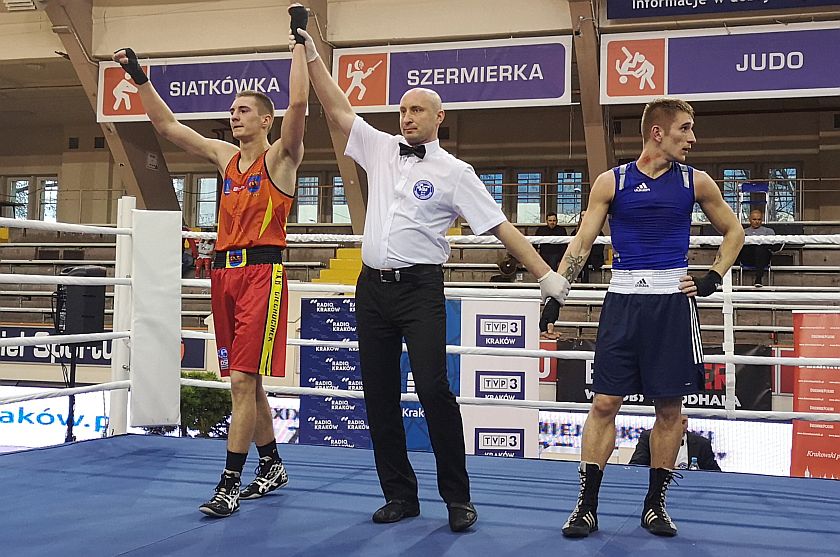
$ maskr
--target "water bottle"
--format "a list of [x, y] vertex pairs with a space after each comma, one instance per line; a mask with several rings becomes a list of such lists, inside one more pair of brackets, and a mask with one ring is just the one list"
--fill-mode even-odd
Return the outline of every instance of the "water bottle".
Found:
[[697, 457], [691, 457], [690, 463], [688, 469], [691, 470], [699, 470], [700, 468], [697, 459]]

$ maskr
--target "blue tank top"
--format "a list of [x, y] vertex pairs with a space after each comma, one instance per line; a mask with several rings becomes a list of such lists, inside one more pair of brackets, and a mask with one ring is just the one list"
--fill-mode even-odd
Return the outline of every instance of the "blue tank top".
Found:
[[613, 169], [615, 177], [615, 194], [609, 208], [610, 226], [613, 249], [613, 268], [624, 270], [660, 270], [686, 267], [690, 233], [691, 217], [695, 200], [693, 176], [693, 168], [679, 163], [672, 163], [671, 168], [655, 180], [637, 169], [635, 161]]

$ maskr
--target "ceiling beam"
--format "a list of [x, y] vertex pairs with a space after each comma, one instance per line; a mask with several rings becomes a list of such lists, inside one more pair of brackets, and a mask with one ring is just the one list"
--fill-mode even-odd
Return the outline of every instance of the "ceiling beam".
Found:
[[[180, 211], [180, 208], [157, 136], [150, 122], [132, 122], [128, 123], [104, 123], [100, 125], [114, 159], [121, 171], [115, 174], [129, 195], [137, 197], [137, 208]], [[52, 0], [43, 7], [52, 25], [52, 29], [58, 36], [78, 76], [86, 96], [95, 112], [97, 104], [98, 63], [90, 57], [93, 29], [92, 0]], [[157, 164], [148, 164], [153, 158]]]
[[581, 109], [583, 118], [589, 181], [593, 182], [599, 175], [615, 165], [614, 152], [605, 122], [604, 111], [600, 104], [600, 89], [599, 56], [600, 52], [599, 23], [595, 19], [591, 0], [569, 0], [569, 8], [574, 32], [573, 43], [579, 80]]

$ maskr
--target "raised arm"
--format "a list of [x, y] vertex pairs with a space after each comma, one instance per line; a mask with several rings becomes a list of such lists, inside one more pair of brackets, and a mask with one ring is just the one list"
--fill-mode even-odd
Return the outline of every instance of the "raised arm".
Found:
[[570, 282], [574, 281], [585, 265], [593, 244], [603, 227], [614, 195], [615, 184], [613, 171], [607, 171], [599, 176], [594, 182], [590, 192], [589, 200], [586, 212], [576, 234], [570, 243], [558, 268], [558, 272]]
[[161, 98], [143, 71], [133, 50], [128, 47], [115, 52], [112, 59], [121, 65], [137, 84], [139, 94], [146, 112], [156, 131], [164, 138], [185, 150], [212, 162], [222, 171], [230, 158], [235, 152], [237, 147], [225, 142], [207, 138], [190, 128], [177, 121], [173, 113]]
[[[306, 112], [308, 103], [309, 89], [309, 80], [307, 68], [305, 46], [290, 34], [290, 49], [292, 53], [292, 60], [289, 78], [289, 105], [281, 123], [281, 138], [271, 146], [267, 158], [270, 165], [280, 163], [289, 162], [295, 171], [303, 159], [304, 149], [303, 141], [304, 137]], [[305, 8], [299, 4], [293, 4], [289, 9], [292, 24], [305, 26], [308, 16]]]
[[350, 134], [356, 115], [348, 99], [330, 74], [317, 52], [314, 41], [310, 35], [304, 30], [299, 30], [299, 34], [305, 39], [306, 56], [308, 64], [309, 76], [313, 87], [322, 105], [328, 119], [336, 125], [346, 136]]

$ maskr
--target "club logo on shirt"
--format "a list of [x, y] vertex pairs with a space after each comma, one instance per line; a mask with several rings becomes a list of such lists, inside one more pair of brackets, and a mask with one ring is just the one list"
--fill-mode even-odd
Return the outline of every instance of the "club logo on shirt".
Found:
[[420, 180], [414, 184], [413, 189], [414, 196], [420, 200], [428, 200], [433, 196], [434, 192], [434, 187], [432, 183], [426, 180]]
[[225, 178], [224, 182], [223, 183], [223, 192], [226, 196], [227, 195], [231, 193], [232, 185], [232, 179], [230, 178]]
[[246, 183], [249, 193], [256, 193], [260, 188], [261, 176], [257, 174], [257, 175], [248, 176]]

